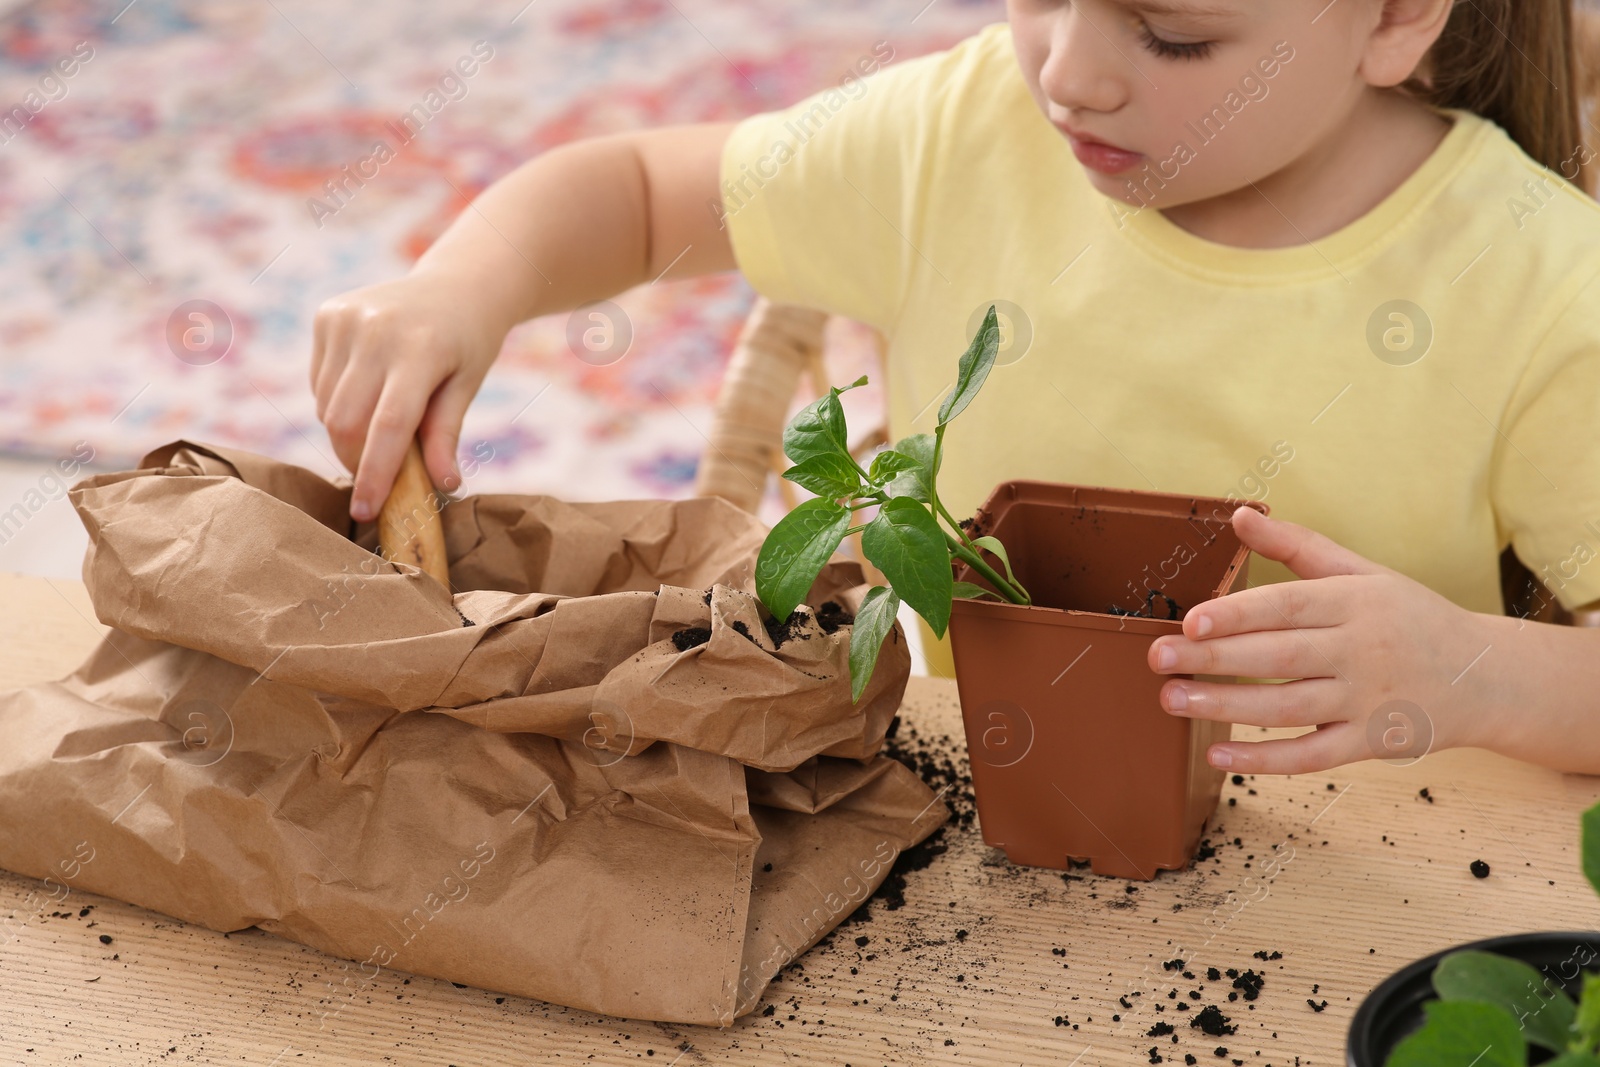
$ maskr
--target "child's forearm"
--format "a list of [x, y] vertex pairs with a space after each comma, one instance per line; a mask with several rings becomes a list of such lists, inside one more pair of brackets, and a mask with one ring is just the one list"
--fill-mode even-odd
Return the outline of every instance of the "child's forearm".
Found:
[[703, 126], [635, 132], [574, 142], [548, 151], [495, 182], [472, 202], [418, 261], [412, 272], [466, 292], [499, 335], [521, 321], [603, 299], [653, 279], [671, 265], [675, 276], [733, 267], [723, 237], [721, 253], [705, 231], [713, 216], [696, 201], [685, 203], [677, 168], [689, 157], [701, 157], [698, 169], [714, 175], [725, 127]]
[[1572, 773], [1600, 774], [1600, 629], [1529, 622], [1511, 616], [1478, 616], [1490, 646], [1481, 659], [1457, 684], [1472, 686], [1476, 726], [1468, 743], [1533, 763]]
[[626, 137], [613, 137], [564, 145], [540, 155], [494, 183], [474, 200], [416, 263], [412, 274], [431, 276], [440, 283], [469, 294], [497, 337], [528, 318], [610, 296], [645, 280], [648, 248], [645, 194], [636, 154]]

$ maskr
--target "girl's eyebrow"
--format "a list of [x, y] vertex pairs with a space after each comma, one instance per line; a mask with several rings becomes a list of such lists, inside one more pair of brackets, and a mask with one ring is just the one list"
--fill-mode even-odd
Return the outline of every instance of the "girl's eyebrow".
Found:
[[1239, 13], [1234, 5], [1218, 5], [1193, 2], [1189, 0], [1131, 0], [1127, 5], [1140, 14], [1150, 14], [1218, 20], [1234, 17]]

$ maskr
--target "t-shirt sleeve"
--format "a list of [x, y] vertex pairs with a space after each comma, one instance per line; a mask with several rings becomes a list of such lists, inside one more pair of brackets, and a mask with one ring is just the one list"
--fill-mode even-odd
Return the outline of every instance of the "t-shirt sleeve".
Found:
[[1492, 501], [1501, 527], [1508, 531], [1516, 554], [1569, 610], [1600, 599], [1600, 278], [1597, 274], [1584, 285], [1554, 324], [1531, 360], [1507, 408], [1491, 477]]
[[735, 126], [725, 144], [721, 161], [722, 214], [738, 266], [755, 290], [774, 301], [811, 307], [887, 329], [905, 299], [918, 251], [919, 216], [935, 166], [940, 128], [951, 97], [1011, 48], [1006, 23], [996, 23], [946, 50], [893, 63], [892, 47], [881, 41], [855, 68], [872, 71], [864, 77], [851, 76], [784, 109], [752, 115]]

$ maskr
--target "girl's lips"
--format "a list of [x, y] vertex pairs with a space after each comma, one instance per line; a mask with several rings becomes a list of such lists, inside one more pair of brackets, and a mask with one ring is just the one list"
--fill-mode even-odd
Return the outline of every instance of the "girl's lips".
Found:
[[1113, 175], [1124, 172], [1138, 165], [1144, 158], [1143, 154], [1081, 137], [1063, 129], [1076, 158], [1086, 167], [1104, 174]]

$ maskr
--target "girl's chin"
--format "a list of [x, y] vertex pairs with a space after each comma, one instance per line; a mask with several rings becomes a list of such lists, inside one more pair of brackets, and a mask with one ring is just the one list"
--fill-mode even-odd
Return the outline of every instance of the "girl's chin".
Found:
[[1130, 187], [1130, 183], [1125, 177], [1099, 174], [1091, 171], [1085, 171], [1091, 186], [1107, 198], [1123, 202], [1134, 208], [1152, 205], [1150, 196], [1136, 186]]

